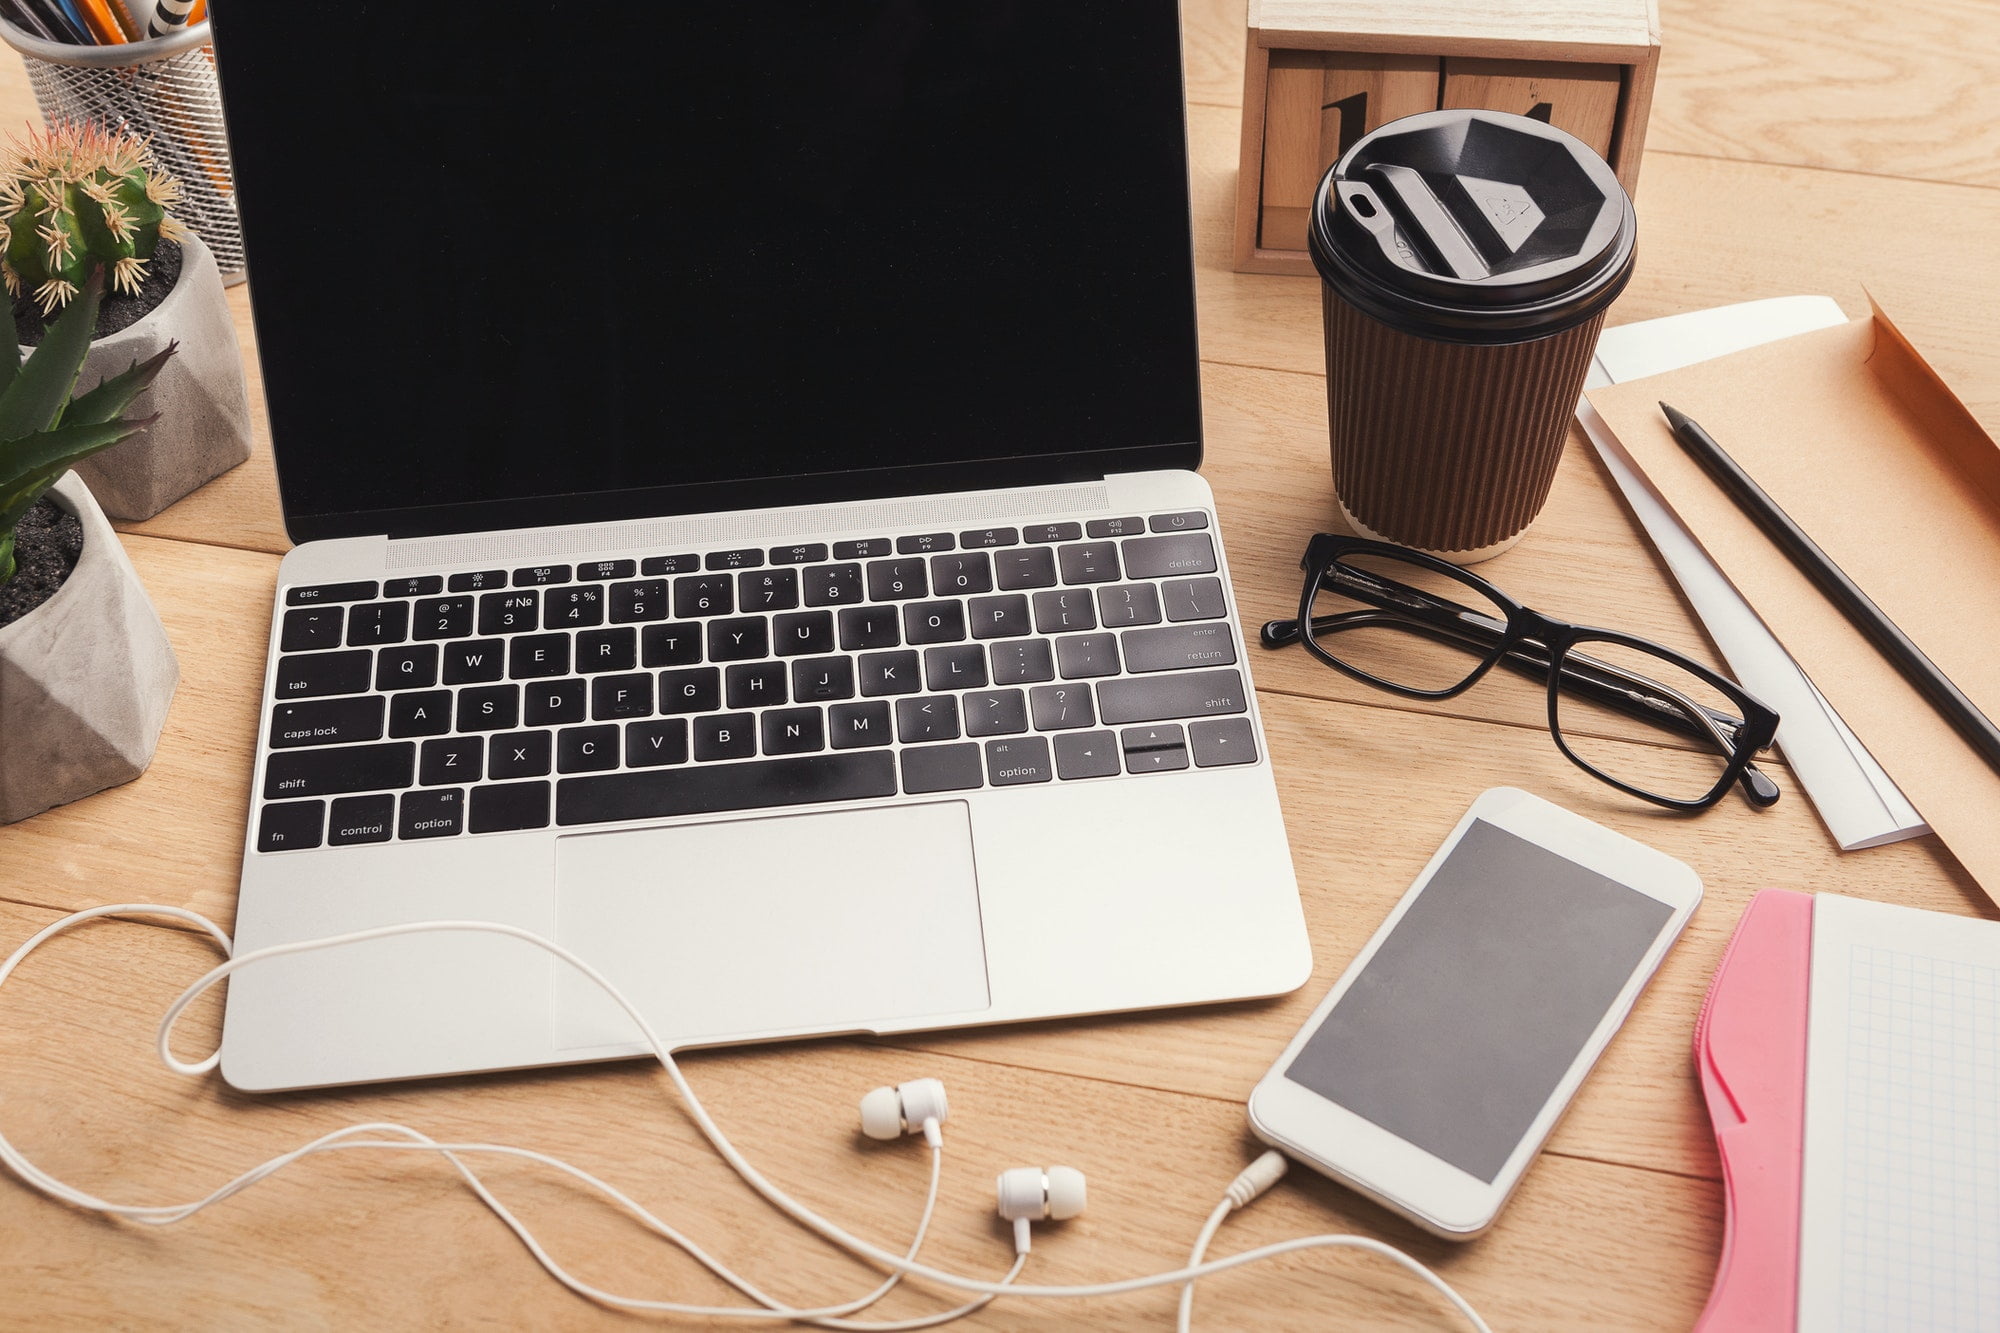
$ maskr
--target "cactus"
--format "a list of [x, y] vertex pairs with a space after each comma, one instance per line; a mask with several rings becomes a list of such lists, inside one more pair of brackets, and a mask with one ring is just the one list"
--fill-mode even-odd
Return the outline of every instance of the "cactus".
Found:
[[185, 227], [167, 211], [179, 199], [179, 183], [151, 163], [144, 139], [93, 124], [60, 123], [50, 130], [15, 139], [0, 173], [0, 272], [11, 297], [31, 296], [45, 318], [79, 294], [92, 267], [103, 266], [115, 291], [138, 294], [159, 239], [184, 239]]

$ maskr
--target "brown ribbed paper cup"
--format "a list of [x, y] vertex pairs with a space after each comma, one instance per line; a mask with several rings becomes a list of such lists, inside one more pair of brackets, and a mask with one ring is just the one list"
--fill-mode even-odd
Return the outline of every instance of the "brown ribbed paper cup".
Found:
[[1607, 165], [1575, 137], [1529, 118], [1475, 109], [1427, 113], [1392, 122], [1357, 142], [1327, 174], [1316, 197], [1308, 243], [1322, 282], [1333, 486], [1343, 514], [1355, 532], [1467, 562], [1497, 554], [1521, 537], [1546, 500], [1606, 310], [1631, 277], [1636, 227], [1631, 203]]

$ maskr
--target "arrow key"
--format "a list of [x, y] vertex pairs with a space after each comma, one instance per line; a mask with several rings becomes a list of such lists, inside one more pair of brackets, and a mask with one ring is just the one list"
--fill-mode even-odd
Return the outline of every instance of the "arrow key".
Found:
[[1252, 726], [1247, 716], [1196, 721], [1190, 727], [1194, 763], [1201, 767], [1210, 767], [1254, 763], [1258, 757], [1256, 742]]
[[1059, 734], [1055, 739], [1055, 755], [1058, 776], [1065, 780], [1113, 776], [1120, 774], [1119, 749], [1116, 737], [1110, 730]]

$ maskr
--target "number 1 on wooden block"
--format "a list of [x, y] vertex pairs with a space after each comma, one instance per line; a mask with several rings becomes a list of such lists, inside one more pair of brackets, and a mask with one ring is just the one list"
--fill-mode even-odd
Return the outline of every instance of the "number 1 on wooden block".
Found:
[[[1361, 137], [1391, 120], [1439, 108], [1441, 71], [1438, 58], [1329, 52], [1273, 52], [1267, 95], [1259, 246], [1271, 250], [1305, 251], [1308, 218], [1313, 195], [1323, 173]], [[1274, 154], [1286, 155], [1274, 178]]]

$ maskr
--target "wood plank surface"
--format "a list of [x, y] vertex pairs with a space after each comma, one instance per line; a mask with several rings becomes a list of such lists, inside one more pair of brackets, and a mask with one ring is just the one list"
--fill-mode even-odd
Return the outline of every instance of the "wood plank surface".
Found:
[[[1827, 889], [1976, 916], [1995, 912], [1935, 838], [1841, 856], [1781, 763], [1779, 806], [1758, 812], [1734, 797], [1696, 820], [1643, 809], [1574, 769], [1550, 743], [1538, 690], [1509, 676], [1443, 705], [1416, 705], [1359, 686], [1290, 650], [1250, 649], [1317, 965], [1304, 989], [1273, 1001], [1137, 1016], [698, 1054], [685, 1064], [720, 1121], [773, 1177], [864, 1233], [894, 1244], [912, 1225], [926, 1177], [922, 1149], [859, 1139], [853, 1103], [868, 1087], [930, 1072], [949, 1081], [954, 1115], [932, 1257], [968, 1273], [999, 1273], [1010, 1257], [989, 1184], [1006, 1165], [1069, 1162], [1091, 1174], [1091, 1211], [1038, 1233], [1030, 1280], [1098, 1280], [1177, 1264], [1222, 1189], [1253, 1153], [1242, 1098], [1476, 793], [1497, 783], [1526, 787], [1689, 861], [1706, 881], [1705, 903], [1492, 1233], [1471, 1245], [1447, 1246], [1304, 1170], [1222, 1231], [1216, 1253], [1312, 1232], [1355, 1228], [1435, 1264], [1500, 1329], [1686, 1328], [1702, 1306], [1721, 1238], [1720, 1177], [1688, 1054], [1694, 1013], [1743, 903], [1762, 886]], [[1855, 315], [1878, 297], [1992, 431], [1999, 427], [2000, 195], [2000, 10], [1963, 0], [1874, 9], [1853, 0], [1668, 0], [1643, 178], [1639, 269], [1613, 323], [1761, 296], [1824, 291]], [[0, 996], [0, 1131], [57, 1175], [121, 1200], [180, 1200], [333, 1126], [375, 1117], [553, 1151], [603, 1174], [787, 1297], [860, 1291], [871, 1272], [805, 1237], [754, 1200], [706, 1150], [660, 1075], [639, 1064], [257, 1099], [164, 1072], [150, 1053], [156, 1015], [214, 954], [187, 930], [100, 924], [51, 945]], [[557, 1288], [439, 1162], [352, 1155], [314, 1162], [164, 1232], [95, 1220], [0, 1178], [0, 1327], [313, 1327], [570, 1326], [628, 1323]], [[185, 674], [152, 769], [140, 780], [0, 831], [0, 954], [65, 910], [130, 898], [190, 906], [230, 923], [271, 597], [284, 538], [260, 398], [254, 459], [147, 523], [126, 525], [125, 544], [161, 612]], [[1243, 0], [1187, 0], [1184, 5], [1208, 458], [1245, 630], [1295, 610], [1303, 541], [1331, 521], [1318, 280], [1231, 271], [1244, 52]], [[1538, 610], [1652, 636], [1712, 659], [1710, 646], [1589, 451], [1574, 434], [1547, 509], [1525, 542], [1479, 571]], [[1203, 1283], [1197, 1323], [1215, 1328], [1450, 1328], [1438, 1299], [1380, 1260], [1322, 1252]], [[583, 1276], [633, 1294], [721, 1300], [726, 1289], [622, 1218], [536, 1167], [493, 1165], [495, 1185]], [[1007, 1301], [967, 1322], [980, 1328], [1168, 1328], [1175, 1295], [1159, 1292], [1087, 1304]], [[0, 121], [34, 115], [24, 71], [0, 54]], [[245, 287], [230, 293], [254, 396], [261, 394]], [[951, 1303], [935, 1290], [894, 1293], [876, 1313], [905, 1316]], [[1639, 771], [1668, 761], [1656, 736], [1613, 741]], [[212, 1002], [186, 1024], [184, 1054], [215, 1040]]]

